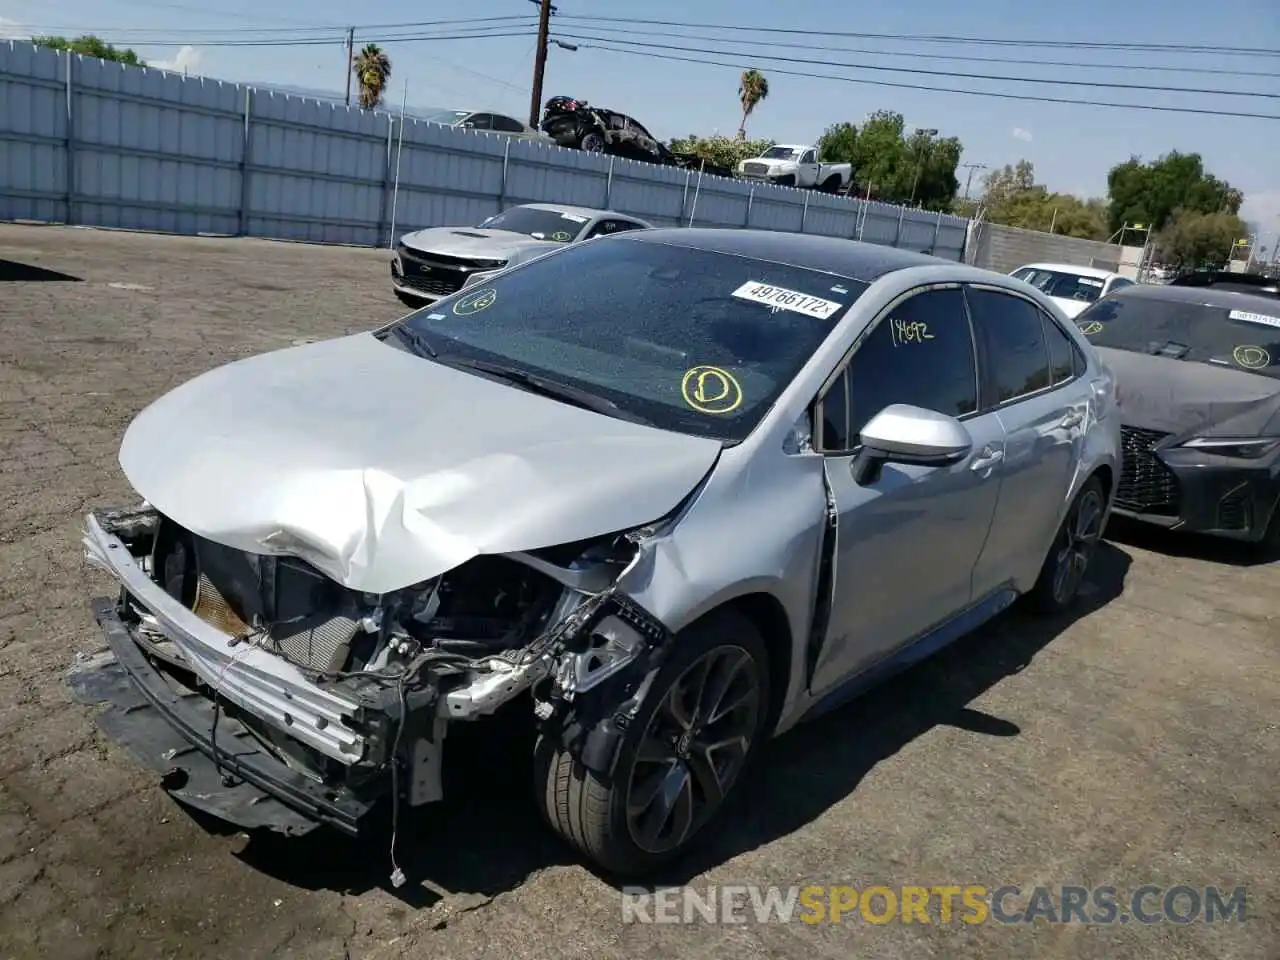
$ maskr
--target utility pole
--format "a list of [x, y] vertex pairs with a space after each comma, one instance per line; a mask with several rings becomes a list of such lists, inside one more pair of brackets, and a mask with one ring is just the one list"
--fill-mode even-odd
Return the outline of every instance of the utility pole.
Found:
[[971, 184], [973, 177], [975, 171], [989, 169], [988, 165], [979, 163], [960, 164], [961, 168], [967, 168], [969, 171], [966, 181], [963, 199], [969, 201]]
[[548, 47], [549, 21], [554, 9], [551, 0], [531, 0], [539, 5], [539, 23], [535, 57], [529, 125], [537, 129], [541, 111], [543, 85]]
[[347, 55], [346, 72], [346, 103], [349, 107], [351, 100], [351, 91], [354, 55], [354, 28], [349, 26], [346, 37], [346, 51]]

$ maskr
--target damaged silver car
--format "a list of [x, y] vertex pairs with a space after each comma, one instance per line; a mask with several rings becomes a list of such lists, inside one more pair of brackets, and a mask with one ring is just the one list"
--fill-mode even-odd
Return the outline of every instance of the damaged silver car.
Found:
[[639, 875], [681, 852], [721, 810], [765, 740], [990, 619], [1023, 593], [1049, 611], [1072, 604], [1110, 510], [1121, 448], [1112, 380], [1087, 342], [1044, 296], [1010, 278], [913, 253], [837, 239], [769, 232], [657, 228], [566, 246], [379, 329], [241, 360], [203, 374], [144, 408], [125, 433], [119, 462], [143, 503], [87, 517], [86, 556], [119, 581], [119, 597], [92, 602], [110, 651], [75, 667], [70, 679], [82, 700], [113, 700], [102, 725], [160, 771], [175, 798], [234, 823], [298, 833], [322, 823], [356, 835], [379, 804], [420, 806], [438, 800], [449, 732], [511, 705], [537, 727], [535, 798], [552, 827], [591, 861], [618, 875]]

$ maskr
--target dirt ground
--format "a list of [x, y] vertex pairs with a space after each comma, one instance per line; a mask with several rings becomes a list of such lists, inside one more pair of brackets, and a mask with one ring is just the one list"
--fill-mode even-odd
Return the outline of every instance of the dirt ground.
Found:
[[1233, 549], [1113, 526], [1078, 616], [1049, 624], [1014, 611], [888, 686], [773, 743], [726, 829], [668, 881], [694, 884], [1021, 885], [1248, 887], [1245, 923], [1128, 925], [788, 923], [642, 925], [623, 922], [620, 892], [581, 866], [542, 828], [533, 811], [523, 757], [451, 742], [452, 777], [469, 788], [410, 819], [402, 859], [413, 882], [395, 892], [382, 840], [361, 846], [323, 831], [295, 840], [250, 837], [192, 818], [167, 797], [152, 774], [96, 732], [93, 709], [73, 704], [62, 678], [76, 653], [101, 646], [85, 602], [107, 584], [83, 566], [78, 541], [80, 517], [91, 506], [132, 500], [115, 460], [122, 431], [140, 407], [186, 378], [232, 358], [370, 327], [404, 312], [389, 291], [386, 252], [242, 240], [173, 237], [0, 224], [0, 734], [0, 957], [415, 957], [915, 958], [933, 956], [1275, 960], [1280, 953], [1280, 564], [1250, 565]]

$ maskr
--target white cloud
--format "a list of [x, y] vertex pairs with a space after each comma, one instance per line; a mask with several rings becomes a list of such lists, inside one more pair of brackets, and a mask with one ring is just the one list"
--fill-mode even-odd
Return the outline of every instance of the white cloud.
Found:
[[30, 31], [25, 29], [17, 22], [0, 16], [0, 40], [19, 39], [26, 39], [30, 37]]
[[150, 65], [159, 69], [176, 72], [193, 71], [201, 61], [202, 55], [200, 50], [189, 45], [184, 45], [170, 58], [149, 63]]
[[1011, 130], [1011, 136], [1025, 142], [1031, 142], [1033, 139], [1031, 132], [1021, 127], [1016, 127]]

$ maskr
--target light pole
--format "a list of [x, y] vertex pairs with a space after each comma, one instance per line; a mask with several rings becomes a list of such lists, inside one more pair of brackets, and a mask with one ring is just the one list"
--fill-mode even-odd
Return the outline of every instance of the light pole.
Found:
[[[933, 128], [925, 129], [917, 128], [915, 134], [918, 155], [917, 164], [908, 206], [914, 203], [925, 156], [932, 144], [928, 138], [932, 138], [938, 134], [938, 130]], [[925, 142], [920, 144], [920, 138], [925, 138]]]

